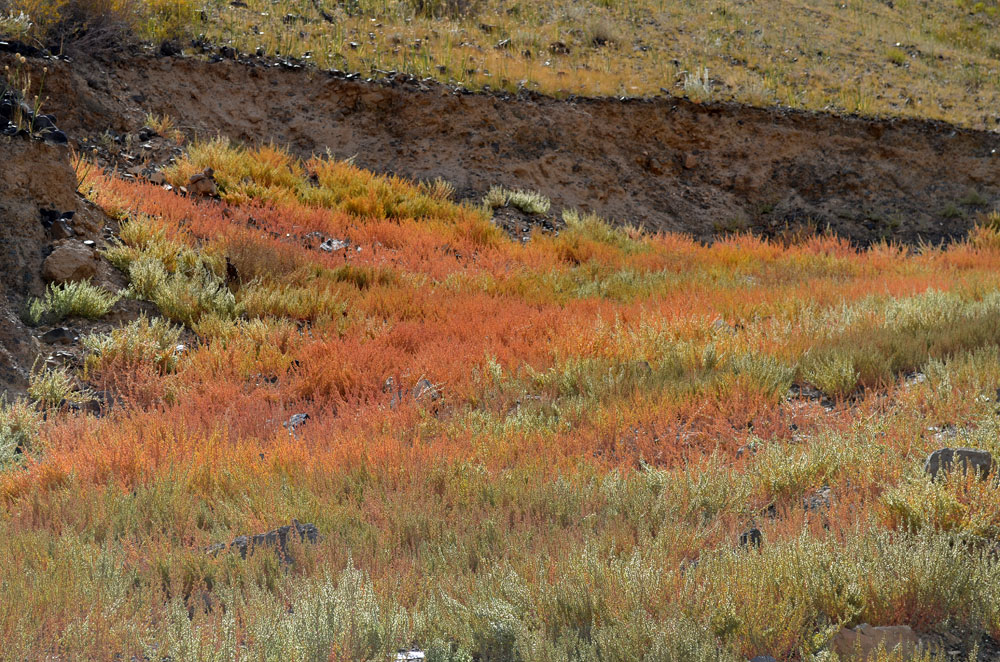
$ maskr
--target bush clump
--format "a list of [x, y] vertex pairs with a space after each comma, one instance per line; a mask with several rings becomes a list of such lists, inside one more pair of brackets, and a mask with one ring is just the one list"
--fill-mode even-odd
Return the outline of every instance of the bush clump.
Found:
[[43, 296], [30, 302], [27, 311], [27, 321], [33, 325], [44, 323], [54, 324], [68, 317], [83, 317], [89, 319], [98, 319], [106, 315], [121, 297], [95, 285], [91, 285], [89, 281], [80, 281], [58, 285], [54, 284], [49, 286]]

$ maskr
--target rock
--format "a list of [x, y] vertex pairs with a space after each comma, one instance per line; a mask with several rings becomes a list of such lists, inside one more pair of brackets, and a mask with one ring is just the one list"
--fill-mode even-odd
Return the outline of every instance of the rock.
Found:
[[760, 547], [762, 543], [762, 534], [758, 528], [752, 528], [740, 534], [739, 541], [739, 545], [742, 547]]
[[722, 319], [716, 319], [712, 325], [713, 330], [720, 333], [724, 333], [733, 335], [737, 333], [737, 329]]
[[211, 168], [206, 168], [203, 172], [192, 175], [186, 187], [187, 190], [190, 195], [204, 197], [213, 197], [218, 195], [218, 189], [214, 179], [214, 170]]
[[97, 275], [100, 257], [92, 248], [77, 240], [68, 240], [55, 248], [43, 263], [42, 275], [48, 282], [61, 283], [91, 279]]
[[145, 142], [149, 141], [152, 137], [158, 137], [159, 135], [156, 130], [148, 126], [143, 126], [138, 132], [138, 137], [140, 142]]
[[155, 171], [148, 177], [148, 181], [153, 184], [162, 185], [166, 183], [166, 178], [164, 174], [159, 171]]
[[831, 505], [832, 490], [825, 486], [803, 499], [803, 506], [806, 511], [817, 511], [829, 509]]
[[261, 534], [239, 536], [230, 543], [219, 543], [206, 548], [206, 553], [214, 556], [227, 549], [239, 551], [240, 555], [243, 560], [256, 549], [265, 547], [275, 549], [283, 562], [292, 562], [287, 549], [287, 544], [291, 534], [297, 535], [301, 542], [317, 543], [319, 539], [318, 529], [312, 523], [302, 524], [294, 518], [291, 524]]
[[695, 154], [691, 153], [685, 153], [683, 160], [683, 165], [684, 169], [690, 170], [696, 168], [698, 164], [698, 158]]
[[49, 228], [49, 237], [54, 240], [67, 239], [75, 236], [74, 230], [70, 227], [65, 219], [60, 218], [53, 223]]
[[50, 344], [72, 344], [77, 340], [77, 336], [67, 328], [63, 327], [57, 327], [43, 334], [40, 338], [41, 341]]
[[33, 125], [33, 129], [37, 131], [43, 131], [47, 129], [56, 129], [55, 116], [48, 114], [44, 114], [36, 116]]
[[830, 650], [837, 654], [842, 660], [856, 659], [865, 661], [880, 645], [884, 645], [886, 653], [898, 649], [905, 655], [913, 653], [920, 646], [920, 639], [909, 626], [883, 626], [877, 627], [864, 623], [853, 629], [843, 628], [830, 640]]
[[161, 43], [159, 50], [160, 55], [167, 57], [176, 56], [182, 54], [182, 49], [178, 41], [170, 40], [166, 40]]
[[294, 434], [295, 429], [304, 425], [308, 421], [310, 417], [308, 413], [298, 413], [291, 416], [289, 420], [283, 423], [283, 427], [289, 430], [290, 433]]
[[68, 137], [64, 132], [58, 129], [47, 129], [42, 134], [46, 142], [57, 144], [68, 144]]
[[428, 380], [424, 377], [418, 381], [413, 390], [413, 396], [414, 400], [419, 401], [424, 398], [428, 398], [432, 403], [442, 398], [440, 390]]
[[330, 252], [339, 251], [349, 246], [349, 242], [340, 240], [335, 238], [328, 238], [319, 245], [320, 249], [326, 252]]
[[395, 662], [413, 662], [426, 659], [424, 651], [417, 649], [412, 649], [408, 650], [404, 649], [399, 649], [395, 658]]
[[963, 448], [952, 449], [947, 447], [935, 451], [930, 454], [925, 462], [924, 471], [930, 475], [932, 479], [936, 478], [939, 472], [948, 472], [956, 461], [960, 463], [964, 474], [970, 466], [974, 467], [978, 476], [982, 479], [986, 479], [992, 468], [992, 457], [990, 452], [979, 449]]

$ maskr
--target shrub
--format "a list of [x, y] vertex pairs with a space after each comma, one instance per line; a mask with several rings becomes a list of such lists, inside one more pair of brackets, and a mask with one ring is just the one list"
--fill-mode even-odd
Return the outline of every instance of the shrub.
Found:
[[180, 354], [177, 350], [179, 343], [182, 329], [158, 317], [151, 320], [144, 315], [124, 326], [113, 330], [106, 334], [91, 334], [84, 337], [81, 342], [84, 348], [90, 352], [85, 361], [85, 374], [99, 372], [110, 365], [121, 367], [145, 363], [155, 366], [160, 375], [172, 372], [177, 366]]
[[31, 451], [41, 423], [41, 413], [26, 400], [18, 400], [8, 404], [5, 394], [0, 399], [0, 468], [14, 460], [19, 453], [27, 453]]
[[548, 212], [551, 206], [551, 202], [548, 198], [537, 192], [507, 189], [503, 187], [493, 186], [487, 193], [483, 200], [484, 204], [491, 209], [506, 206], [512, 206], [528, 214], [544, 214]]
[[206, 268], [199, 268], [190, 273], [175, 272], [169, 275], [149, 297], [165, 316], [172, 320], [190, 326], [194, 324], [204, 315], [211, 314], [230, 319], [239, 315], [242, 309], [224, 281]]
[[113, 294], [102, 288], [91, 285], [87, 280], [49, 286], [42, 298], [32, 300], [29, 304], [27, 314], [28, 321], [32, 324], [48, 323], [53, 324], [67, 317], [82, 317], [90, 319], [98, 319], [106, 315], [119, 299], [120, 295]]
[[32, 400], [42, 409], [47, 409], [61, 406], [66, 403], [78, 404], [91, 401], [94, 397], [86, 389], [78, 390], [72, 376], [62, 367], [43, 367], [32, 373], [28, 389], [28, 393]]
[[859, 374], [855, 369], [852, 357], [847, 354], [832, 352], [820, 357], [814, 358], [808, 357], [803, 360], [803, 376], [806, 380], [828, 396], [834, 398], [842, 398], [854, 392], [858, 384]]

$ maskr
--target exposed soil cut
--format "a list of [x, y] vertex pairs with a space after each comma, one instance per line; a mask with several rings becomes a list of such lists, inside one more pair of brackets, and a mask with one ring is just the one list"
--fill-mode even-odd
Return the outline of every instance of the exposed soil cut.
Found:
[[[42, 295], [45, 289], [46, 258], [57, 248], [70, 242], [85, 249], [84, 240], [97, 249], [102, 243], [107, 220], [103, 213], [76, 193], [77, 183], [66, 147], [20, 137], [0, 141], [0, 287], [0, 392], [15, 396], [25, 391], [30, 371], [39, 357], [50, 364], [81, 356], [75, 338], [94, 329], [106, 329], [119, 322], [134, 318], [141, 307], [138, 302], [124, 300], [118, 303], [107, 318], [98, 322], [75, 319], [60, 322], [70, 332], [55, 342], [47, 342], [41, 339], [51, 326], [28, 328], [22, 319], [30, 298]], [[114, 292], [126, 285], [124, 276], [104, 261], [95, 259], [95, 269], [91, 281]], [[45, 219], [60, 214], [68, 214], [73, 220], [56, 222], [66, 234], [58, 235], [59, 227], [46, 227]]]
[[[461, 198], [479, 199], [491, 185], [535, 189], [552, 198], [555, 210], [566, 206], [594, 212], [610, 220], [656, 230], [685, 232], [702, 239], [745, 229], [772, 237], [804, 228], [829, 229], [862, 245], [888, 237], [904, 242], [939, 241], [964, 234], [979, 215], [1000, 203], [1000, 134], [959, 129], [938, 122], [882, 121], [726, 104], [698, 104], [673, 98], [646, 100], [584, 99], [558, 100], [539, 96], [505, 97], [461, 93], [441, 85], [397, 77], [391, 82], [368, 83], [314, 70], [292, 69], [263, 62], [208, 61], [191, 57], [139, 56], [104, 62], [50, 62], [46, 89], [52, 100], [48, 105], [72, 139], [107, 131], [136, 133], [149, 112], [169, 115], [182, 129], [205, 138], [219, 134], [250, 143], [275, 142], [303, 155], [329, 150], [338, 157], [353, 157], [359, 166], [417, 179], [443, 177], [455, 185]], [[141, 161], [143, 151], [136, 146], [133, 157]]]

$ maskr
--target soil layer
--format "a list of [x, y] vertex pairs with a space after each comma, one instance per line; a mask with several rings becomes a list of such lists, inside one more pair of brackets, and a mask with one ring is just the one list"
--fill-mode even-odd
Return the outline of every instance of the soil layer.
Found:
[[938, 122], [866, 119], [730, 104], [700, 104], [672, 97], [645, 100], [579, 99], [559, 100], [536, 95], [506, 96], [464, 93], [438, 84], [397, 76], [385, 81], [367, 82], [325, 72], [259, 61], [241, 62], [185, 57], [138, 56], [100, 62], [48, 62], [47, 106], [74, 140], [112, 130], [132, 134], [144, 124], [147, 113], [170, 116], [183, 130], [204, 138], [219, 134], [248, 143], [275, 142], [300, 155], [328, 152], [375, 171], [419, 179], [443, 178], [454, 184], [460, 197], [478, 200], [492, 184], [536, 190], [551, 198], [555, 209], [570, 207], [652, 230], [684, 232], [704, 240], [736, 230], [776, 237], [826, 229], [862, 245], [889, 238], [906, 243], [936, 242], [964, 235], [980, 215], [1000, 204], [1000, 134], [962, 129]]

